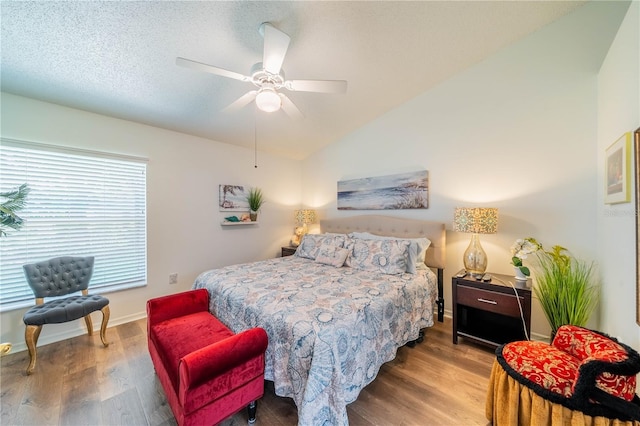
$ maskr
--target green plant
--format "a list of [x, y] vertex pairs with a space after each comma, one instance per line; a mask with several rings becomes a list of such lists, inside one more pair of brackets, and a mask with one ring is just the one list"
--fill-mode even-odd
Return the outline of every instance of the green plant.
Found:
[[551, 251], [540, 250], [536, 253], [538, 262], [534, 269], [536, 273], [536, 284], [534, 291], [540, 302], [545, 315], [550, 324], [553, 337], [560, 326], [566, 324], [585, 326], [597, 304], [599, 299], [599, 289], [596, 281], [594, 264], [577, 259], [567, 253], [565, 248], [560, 246], [554, 246]]
[[247, 201], [249, 205], [251, 211], [257, 212], [265, 202], [263, 194], [260, 188], [250, 188], [247, 195]]
[[24, 208], [27, 196], [30, 190], [27, 183], [21, 185], [16, 189], [6, 192], [0, 193], [0, 198], [6, 199], [0, 203], [0, 237], [6, 236], [9, 229], [18, 230], [21, 228], [24, 222], [22, 218], [17, 215], [17, 212]]

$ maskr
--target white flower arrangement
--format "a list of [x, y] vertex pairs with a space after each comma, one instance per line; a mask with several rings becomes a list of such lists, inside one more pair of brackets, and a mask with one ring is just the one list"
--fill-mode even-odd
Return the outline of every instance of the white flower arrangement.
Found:
[[526, 276], [530, 276], [530, 269], [523, 265], [523, 260], [526, 259], [529, 254], [532, 254], [542, 249], [542, 246], [533, 238], [529, 237], [522, 239], [517, 239], [511, 247], [512, 260], [511, 263], [516, 267]]

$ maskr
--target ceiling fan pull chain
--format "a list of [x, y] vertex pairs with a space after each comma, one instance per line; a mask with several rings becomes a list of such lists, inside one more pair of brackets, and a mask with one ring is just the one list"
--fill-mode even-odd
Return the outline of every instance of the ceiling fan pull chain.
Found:
[[258, 168], [257, 163], [257, 114], [258, 116], [257, 111], [255, 111], [254, 118], [254, 168]]

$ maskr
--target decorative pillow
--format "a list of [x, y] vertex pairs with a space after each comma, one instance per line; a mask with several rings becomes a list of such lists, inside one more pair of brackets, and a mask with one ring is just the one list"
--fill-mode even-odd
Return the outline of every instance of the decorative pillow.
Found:
[[504, 345], [501, 354], [507, 364], [516, 372], [527, 380], [564, 397], [571, 397], [573, 393], [572, 387], [578, 371], [579, 361], [570, 355], [546, 343], [537, 341], [517, 341]]
[[407, 266], [407, 273], [417, 274], [416, 267], [424, 263], [426, 251], [432, 242], [427, 237], [415, 238], [404, 238], [384, 236], [377, 235], [366, 232], [353, 232], [347, 235], [353, 238], [372, 240], [406, 240], [410, 242], [408, 253]]
[[317, 256], [315, 260], [316, 262], [337, 267], [342, 267], [349, 253], [348, 249], [332, 245], [326, 244], [322, 244], [318, 252]]
[[343, 235], [309, 234], [305, 234], [298, 248], [295, 253], [295, 256], [315, 260], [322, 245], [325, 244], [344, 248], [345, 236]]
[[[562, 325], [558, 330], [553, 341], [554, 346], [578, 359], [581, 367], [594, 361], [621, 365], [629, 360], [630, 356], [626, 349], [620, 345], [618, 341], [610, 337], [582, 327], [571, 325]], [[606, 392], [617, 397], [630, 401], [635, 397], [636, 385], [636, 375], [613, 374], [604, 372], [596, 378], [596, 386]], [[573, 386], [574, 391], [577, 379]]]
[[407, 240], [396, 240], [392, 239], [380, 240], [367, 240], [352, 238], [347, 247], [349, 254], [346, 261], [346, 265], [357, 269], [378, 271], [387, 274], [400, 274], [407, 272], [407, 265], [408, 253], [410, 242]]

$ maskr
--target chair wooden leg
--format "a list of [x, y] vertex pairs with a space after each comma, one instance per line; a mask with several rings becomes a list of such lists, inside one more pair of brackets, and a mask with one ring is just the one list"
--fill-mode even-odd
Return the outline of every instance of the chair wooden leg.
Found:
[[34, 370], [37, 358], [37, 348], [36, 350], [37, 343], [42, 327], [42, 326], [27, 325], [25, 331], [25, 340], [28, 350], [30, 358], [30, 361], [26, 371], [27, 376], [28, 375], [32, 374], [33, 370]]
[[84, 317], [84, 319], [86, 324], [88, 335], [91, 336], [93, 335], [93, 326], [92, 321], [91, 314], [89, 314]]
[[100, 336], [103, 344], [106, 348], [109, 344], [106, 339], [106, 331], [110, 315], [110, 310], [108, 305], [106, 305], [101, 311], [103, 315], [100, 332]]

